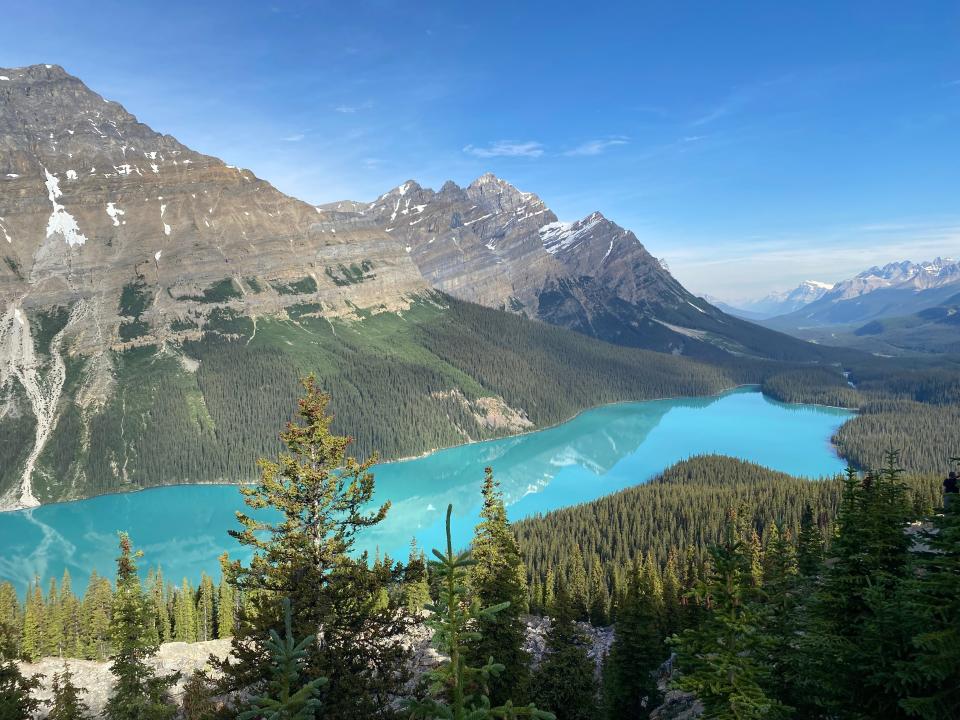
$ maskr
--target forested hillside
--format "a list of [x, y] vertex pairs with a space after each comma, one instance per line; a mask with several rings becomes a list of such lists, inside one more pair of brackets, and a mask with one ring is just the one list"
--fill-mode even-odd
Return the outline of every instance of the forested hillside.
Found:
[[[80, 356], [68, 359], [56, 439], [40, 454], [33, 480], [34, 492], [43, 502], [163, 484], [252, 480], [255, 457], [277, 450], [276, 429], [289, 419], [301, 376], [313, 371], [322, 387], [334, 394], [335, 428], [353, 435], [359, 452], [377, 451], [386, 460], [472, 440], [494, 437], [560, 422], [586, 407], [614, 401], [715, 393], [757, 375], [756, 367], [715, 367], [684, 358], [610, 345], [566, 330], [437, 295], [417, 301], [406, 312], [359, 313], [352, 321], [319, 317], [315, 306], [292, 307], [287, 318], [248, 318], [226, 311], [213, 314], [196, 338], [178, 345], [144, 345], [110, 353], [109, 392], [102, 404], [89, 404], [89, 378], [103, 369]], [[0, 443], [0, 492], [18, 482], [36, 423], [26, 404], [22, 412], [9, 412], [0, 417], [0, 434], [12, 441]]]
[[960, 401], [960, 366], [953, 357], [918, 359], [878, 358], [865, 356], [849, 356], [844, 364], [845, 371], [827, 367], [794, 369], [773, 373], [764, 380], [762, 387], [766, 394], [787, 402], [812, 402], [858, 409], [858, 415], [843, 425], [833, 439], [841, 455], [858, 468], [879, 467], [883, 461], [883, 448], [902, 448], [901, 462], [911, 473], [940, 474], [949, 471], [949, 453], [960, 446], [960, 415], [957, 408]]

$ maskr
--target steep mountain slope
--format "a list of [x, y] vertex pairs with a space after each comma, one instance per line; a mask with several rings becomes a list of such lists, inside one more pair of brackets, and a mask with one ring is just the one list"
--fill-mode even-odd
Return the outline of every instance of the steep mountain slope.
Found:
[[437, 192], [409, 180], [366, 205], [347, 201], [323, 206], [329, 212], [373, 221], [404, 247], [430, 285], [459, 298], [518, 313], [621, 345], [704, 358], [727, 358], [729, 354], [810, 360], [822, 357], [823, 351], [726, 314], [683, 288], [662, 264], [647, 251], [634, 234], [596, 212], [574, 223], [561, 223], [537, 195], [523, 191], [488, 173], [463, 188], [450, 181]]
[[[603, 343], [576, 333], [440, 295], [430, 285], [495, 306], [534, 308], [533, 316], [576, 317], [585, 330], [606, 327], [593, 335], [616, 337], [617, 308], [603, 316], [606, 298], [630, 308], [660, 302], [682, 307], [691, 316], [716, 312], [690, 296], [646, 254], [634, 237], [598, 216], [574, 226], [560, 226], [538, 200], [488, 176], [466, 189], [446, 187], [447, 200], [413, 201], [426, 192], [410, 186], [381, 199], [373, 208], [346, 203], [319, 209], [284, 195], [249, 172], [196, 152], [153, 130], [55, 65], [0, 70], [0, 429], [0, 510], [166, 483], [246, 480], [255, 474], [254, 459], [277, 450], [276, 431], [292, 413], [300, 374], [314, 371], [334, 397], [338, 430], [355, 434], [359, 451], [398, 457], [468, 440], [496, 436], [557, 422], [588, 406], [607, 401], [714, 392], [757, 375], [761, 371], [711, 367], [692, 361]], [[708, 343], [624, 311], [630, 337], [643, 322], [663, 337], [662, 347], [679, 351], [699, 345], [731, 359]], [[446, 229], [442, 243], [400, 228], [416, 228], [420, 222]], [[608, 266], [617, 261], [599, 277], [588, 265]]]
[[70, 395], [81, 412], [80, 434], [89, 434], [91, 421], [115, 395], [117, 353], [134, 347], [175, 345], [196, 338], [211, 324], [228, 323], [235, 316], [275, 315], [307, 300], [329, 316], [354, 315], [358, 308], [402, 309], [428, 288], [405, 252], [372, 223], [338, 222], [311, 206], [282, 194], [249, 172], [196, 152], [142, 124], [119, 105], [105, 100], [56, 65], [0, 69], [0, 303], [0, 424], [19, 423], [13, 436], [27, 450], [2, 472], [19, 474], [19, 483], [0, 483], [0, 504], [35, 504], [33, 483]]
[[869, 269], [848, 280], [838, 283], [819, 299], [797, 311], [764, 321], [767, 326], [789, 332], [832, 325], [856, 325], [880, 318], [908, 315], [936, 305], [946, 300], [960, 289], [960, 263], [951, 259], [937, 258], [932, 261], [917, 263], [906, 261]]

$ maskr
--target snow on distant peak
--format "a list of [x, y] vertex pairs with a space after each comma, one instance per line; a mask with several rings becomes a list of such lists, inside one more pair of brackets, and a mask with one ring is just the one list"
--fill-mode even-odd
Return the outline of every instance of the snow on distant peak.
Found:
[[59, 179], [44, 167], [45, 183], [48, 194], [48, 198], [52, 205], [52, 212], [48, 220], [46, 234], [48, 238], [55, 234], [60, 234], [69, 246], [82, 245], [88, 240], [80, 231], [76, 221], [57, 200], [63, 196], [59, 186]]
[[575, 223], [563, 222], [555, 222], [544, 225], [539, 230], [541, 241], [546, 251], [552, 255], [574, 247], [589, 235], [593, 228], [603, 220], [603, 216], [598, 213], [594, 213], [584, 220]]

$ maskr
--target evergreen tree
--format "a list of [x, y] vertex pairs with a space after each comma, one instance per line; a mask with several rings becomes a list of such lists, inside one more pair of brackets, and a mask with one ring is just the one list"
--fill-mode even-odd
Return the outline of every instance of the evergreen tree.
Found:
[[173, 637], [178, 641], [190, 643], [197, 641], [196, 609], [194, 601], [194, 592], [187, 579], [183, 578], [181, 585], [176, 593], [174, 602], [175, 614]]
[[824, 546], [823, 537], [816, 523], [811, 505], [806, 503], [802, 514], [797, 544], [797, 550], [798, 572], [805, 577], [811, 577], [821, 570]]
[[677, 571], [675, 554], [670, 553], [665, 566], [663, 574], [662, 592], [663, 598], [663, 627], [665, 637], [669, 637], [681, 631], [685, 626], [685, 621], [681, 596], [683, 591]]
[[546, 613], [552, 615], [555, 611], [555, 601], [556, 577], [553, 569], [551, 566], [547, 571], [544, 585], [543, 606]]
[[587, 640], [574, 623], [572, 604], [562, 584], [558, 589], [555, 614], [552, 625], [547, 635], [546, 654], [533, 676], [531, 696], [537, 706], [553, 713], [558, 720], [591, 720], [596, 717], [597, 695], [596, 668], [587, 651]]
[[932, 526], [922, 538], [925, 547], [919, 551], [915, 569], [904, 588], [908, 608], [918, 627], [918, 631], [912, 638], [912, 651], [900, 669], [907, 697], [899, 703], [909, 715], [929, 720], [943, 720], [960, 717], [960, 603], [960, 498], [952, 498], [953, 503], [946, 503], [942, 513], [932, 518]]
[[738, 534], [735, 515], [729, 523], [724, 543], [711, 548], [712, 567], [706, 580], [698, 590], [710, 607], [699, 626], [687, 629], [673, 640], [681, 676], [675, 683], [678, 688], [694, 693], [703, 703], [706, 716], [723, 720], [742, 720], [784, 718], [789, 716], [791, 709], [769, 694], [770, 670], [764, 663], [766, 644], [760, 630], [752, 601], [755, 595], [752, 555]]
[[44, 601], [43, 618], [43, 632], [42, 655], [63, 657], [63, 643], [62, 610], [55, 577], [51, 578], [47, 595]]
[[23, 615], [16, 590], [11, 582], [2, 582], [0, 586], [0, 661], [19, 657], [21, 650]]
[[148, 580], [147, 586], [154, 622], [154, 628], [150, 638], [156, 638], [157, 643], [168, 642], [172, 639], [172, 626], [168, 606], [168, 599], [166, 595], [166, 587], [162, 570], [158, 569]]
[[502, 706], [492, 707], [486, 692], [489, 680], [503, 672], [504, 666], [489, 657], [483, 666], [474, 666], [467, 662], [467, 644], [478, 639], [479, 632], [473, 628], [509, 607], [508, 601], [483, 608], [476, 600], [468, 602], [467, 578], [474, 562], [469, 551], [457, 554], [453, 551], [450, 521], [453, 507], [449, 504], [446, 516], [446, 552], [432, 551], [438, 560], [431, 563], [433, 574], [440, 582], [437, 603], [426, 606], [431, 613], [425, 623], [434, 630], [433, 641], [435, 646], [449, 656], [449, 660], [427, 674], [430, 681], [428, 696], [424, 699], [406, 701], [413, 720], [486, 720], [529, 717], [541, 720], [554, 720], [553, 715], [539, 710], [533, 705], [517, 708], [509, 698]]
[[606, 626], [609, 621], [609, 607], [610, 603], [606, 580], [604, 575], [599, 556], [593, 555], [590, 570], [590, 598], [589, 621], [596, 626]]
[[22, 652], [23, 657], [29, 661], [35, 661], [42, 657], [47, 645], [44, 634], [46, 625], [44, 621], [44, 602], [39, 578], [35, 578], [28, 589], [24, 613]]
[[228, 557], [225, 552], [220, 558], [221, 570], [221, 578], [217, 592], [217, 637], [222, 639], [232, 637], [234, 630], [234, 620], [236, 612], [236, 597], [233, 585], [228, 581], [229, 563]]
[[109, 580], [99, 576], [94, 569], [91, 573], [81, 609], [81, 632], [85, 658], [103, 660], [107, 657], [111, 649], [111, 625], [113, 598], [113, 591]]
[[31, 694], [40, 686], [39, 676], [33, 676], [28, 678], [23, 676], [17, 663], [13, 660], [0, 660], [0, 720], [30, 720], [43, 704]]
[[566, 586], [570, 599], [575, 619], [579, 621], [589, 620], [589, 601], [587, 575], [583, 557], [578, 545], [575, 545], [572, 552], [568, 569]]
[[81, 614], [80, 603], [72, 589], [72, 582], [69, 571], [65, 569], [62, 577], [59, 602], [60, 624], [62, 635], [63, 654], [68, 657], [82, 657], [81, 627]]
[[169, 699], [169, 689], [180, 675], [157, 676], [145, 661], [157, 652], [157, 645], [151, 641], [149, 628], [153, 627], [153, 616], [149, 602], [143, 592], [137, 571], [136, 560], [142, 553], [133, 553], [129, 536], [120, 533], [120, 555], [117, 561], [116, 588], [111, 625], [115, 655], [110, 668], [115, 678], [113, 690], [105, 709], [106, 720], [167, 720], [176, 714], [177, 708]]
[[885, 469], [859, 476], [852, 470], [848, 471], [837, 521], [838, 532], [830, 547], [830, 558], [811, 607], [813, 625], [805, 636], [805, 653], [810, 659], [804, 675], [809, 685], [806, 694], [817, 699], [826, 713], [857, 717], [902, 717], [899, 692], [895, 678], [897, 665], [910, 650], [911, 619], [904, 608], [887, 600], [899, 597], [897, 590], [908, 569], [910, 539], [904, 530], [913, 513], [895, 453], [890, 453]]
[[614, 640], [604, 668], [603, 686], [607, 717], [611, 720], [623, 718], [645, 718], [658, 703], [659, 694], [653, 673], [666, 658], [667, 653], [660, 630], [659, 600], [655, 595], [655, 587], [638, 560], [631, 573], [625, 596], [617, 612]]
[[65, 662], [63, 671], [53, 675], [51, 681], [52, 699], [51, 708], [46, 720], [86, 720], [90, 719], [89, 708], [80, 696], [82, 692], [73, 682], [73, 676]]
[[371, 567], [365, 554], [354, 558], [351, 553], [357, 533], [381, 522], [390, 507], [388, 503], [368, 513], [375, 488], [371, 469], [376, 457], [360, 462], [346, 454], [352, 438], [334, 435], [330, 428], [333, 418], [327, 411], [329, 397], [319, 391], [312, 376], [302, 382], [307, 394], [299, 401], [299, 422], [290, 422], [280, 437], [287, 450], [276, 462], [260, 459], [261, 478], [256, 485], [240, 489], [250, 510], [275, 509], [277, 515], [237, 513], [242, 529], [230, 533], [254, 554], [248, 566], [235, 561], [228, 569], [228, 577], [250, 606], [240, 610], [234, 629], [233, 657], [219, 664], [229, 686], [237, 689], [259, 683], [262, 667], [269, 663], [268, 632], [282, 623], [282, 599], [291, 599], [293, 635], [300, 638], [318, 632], [316, 642], [308, 649], [304, 667], [308, 677], [328, 677], [323, 699], [325, 711], [339, 718], [370, 718], [389, 713], [390, 701], [404, 686], [408, 653], [400, 635], [411, 623], [399, 597], [388, 596], [387, 607], [378, 606], [385, 587], [401, 582], [388, 569]]
[[467, 662], [479, 666], [493, 656], [506, 669], [489, 681], [488, 695], [493, 705], [499, 705], [510, 699], [517, 701], [523, 697], [528, 679], [529, 656], [524, 649], [526, 627], [521, 615], [526, 607], [527, 591], [525, 566], [507, 517], [502, 495], [491, 468], [487, 467], [482, 488], [483, 505], [472, 543], [472, 564], [469, 577], [473, 596], [482, 606], [491, 606], [503, 602], [510, 603], [495, 615], [479, 617], [477, 637], [467, 643]]
[[430, 587], [425, 559], [422, 553], [418, 548], [414, 537], [411, 541], [410, 551], [405, 571], [403, 590], [404, 603], [409, 613], [414, 614], [420, 613], [426, 604], [430, 602]]
[[196, 640], [201, 641], [213, 640], [215, 636], [214, 620], [215, 616], [215, 592], [212, 580], [206, 573], [202, 573], [201, 581], [197, 595], [197, 604], [195, 613], [196, 623]]
[[327, 682], [325, 678], [301, 679], [309, 648], [314, 641], [314, 636], [308, 636], [298, 642], [292, 633], [292, 618], [289, 600], [284, 600], [285, 634], [283, 640], [273, 629], [266, 645], [271, 657], [270, 672], [272, 676], [268, 686], [268, 692], [251, 700], [249, 709], [237, 715], [239, 720], [314, 720], [320, 706], [319, 689]]

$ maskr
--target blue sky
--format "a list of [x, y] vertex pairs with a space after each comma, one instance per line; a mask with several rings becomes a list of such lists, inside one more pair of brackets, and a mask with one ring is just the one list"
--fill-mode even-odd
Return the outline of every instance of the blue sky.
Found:
[[460, 2], [163, 2], [8, 2], [2, 12], [0, 67], [56, 62], [149, 124], [198, 150], [248, 168], [286, 192], [315, 203], [347, 198], [368, 200], [409, 178], [437, 188], [448, 178], [462, 184], [489, 170], [541, 196], [563, 220], [599, 211], [630, 229], [693, 290], [731, 299], [755, 296], [808, 279], [835, 281], [876, 263], [960, 253], [960, 4], [953, 2], [656, 3]]

